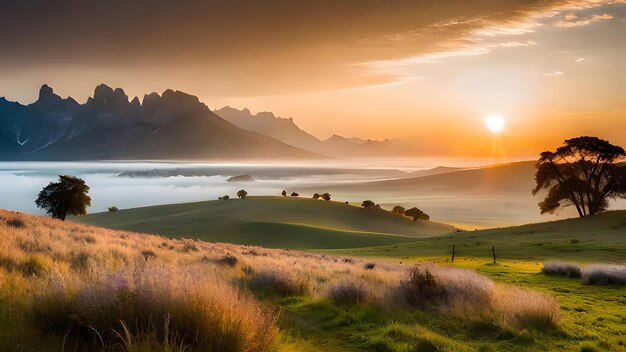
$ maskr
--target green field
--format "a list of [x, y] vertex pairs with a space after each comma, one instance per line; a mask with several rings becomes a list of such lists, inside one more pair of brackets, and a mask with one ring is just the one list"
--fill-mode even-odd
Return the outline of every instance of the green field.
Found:
[[429, 221], [415, 221], [378, 209], [364, 209], [358, 206], [335, 202], [327, 202], [304, 198], [282, 197], [249, 197], [243, 200], [237, 199], [156, 206], [121, 210], [115, 213], [97, 213], [82, 217], [73, 217], [72, 221], [108, 228], [159, 234], [174, 237], [187, 237], [210, 241], [257, 245], [271, 248], [318, 249], [354, 248], [388, 245], [412, 242], [417, 238], [441, 235], [453, 232], [454, 228], [447, 225]]
[[626, 286], [593, 286], [583, 284], [580, 280], [546, 275], [541, 272], [542, 263], [534, 261], [502, 260], [496, 266], [483, 257], [456, 261], [451, 265], [445, 257], [403, 258], [405, 264], [420, 261], [431, 261], [441, 264], [472, 269], [491, 278], [496, 282], [522, 286], [531, 289], [546, 292], [556, 297], [560, 305], [561, 322], [559, 328], [553, 331], [525, 330], [518, 332], [507, 332], [481, 325], [473, 326], [463, 321], [437, 312], [409, 311], [402, 313], [391, 313], [366, 307], [345, 308], [333, 305], [325, 301], [289, 298], [279, 302], [285, 313], [283, 323], [285, 330], [289, 331], [294, 341], [283, 350], [314, 351], [527, 351], [579, 351], [584, 352], [607, 351], [626, 351]]
[[421, 239], [416, 239], [413, 243], [335, 251], [351, 255], [366, 256], [418, 257], [441, 256], [451, 259], [452, 248], [454, 244], [456, 259], [461, 260], [492, 256], [491, 247], [495, 246], [497, 258], [502, 258], [540, 261], [553, 259], [572, 260], [579, 262], [626, 262], [626, 211], [612, 211], [587, 218], [579, 219], [571, 219], [503, 228], [475, 231], [463, 231], [444, 236]]
[[[314, 351], [323, 343], [328, 350], [349, 351], [363, 350], [372, 351], [463, 351], [543, 351], [554, 350], [577, 351], [626, 351], [626, 286], [587, 286], [578, 279], [550, 276], [541, 273], [542, 261], [555, 259], [583, 263], [626, 263], [626, 211], [614, 211], [583, 219], [572, 219], [498, 229], [455, 233], [450, 235], [419, 239], [412, 243], [367, 248], [330, 250], [325, 252], [355, 256], [382, 257], [407, 264], [424, 261], [472, 269], [489, 277], [497, 282], [521, 286], [550, 293], [559, 300], [562, 320], [559, 329], [551, 332], [531, 331], [509, 336], [480, 327], [468, 331], [467, 326], [444, 315], [419, 313], [395, 314], [391, 315], [362, 308], [343, 309], [317, 301], [285, 300], [282, 305], [286, 312], [285, 325], [293, 330], [301, 349]], [[496, 246], [497, 264], [492, 263], [491, 246]], [[456, 251], [455, 263], [450, 262], [453, 243]]]

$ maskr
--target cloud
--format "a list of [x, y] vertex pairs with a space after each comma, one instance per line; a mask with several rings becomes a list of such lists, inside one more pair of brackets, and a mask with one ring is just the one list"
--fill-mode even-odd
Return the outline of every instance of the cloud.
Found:
[[450, 57], [485, 54], [495, 47], [515, 47], [530, 44], [527, 40], [506, 38], [532, 33], [542, 24], [537, 19], [579, 9], [596, 7], [615, 2], [608, 0], [487, 0], [476, 2], [461, 0], [417, 1], [342, 0], [295, 1], [291, 0], [204, 0], [134, 0], [85, 1], [81, 0], [40, 1], [3, 1], [0, 13], [0, 75], [18, 72], [34, 72], [35, 68], [66, 67], [83, 72], [100, 72], [123, 79], [129, 75], [154, 80], [155, 75], [171, 82], [201, 82], [208, 93], [231, 95], [276, 94], [286, 92], [337, 89], [388, 82], [392, 77], [371, 70], [365, 63], [439, 61]]
[[560, 28], [569, 28], [576, 27], [585, 26], [594, 22], [613, 19], [613, 16], [606, 14], [597, 14], [586, 17], [579, 17], [575, 12], [570, 12], [565, 14], [562, 19], [553, 23], [554, 26]]
[[551, 77], [558, 77], [564, 75], [565, 73], [561, 71], [553, 71], [555, 72], [545, 73], [546, 76]]

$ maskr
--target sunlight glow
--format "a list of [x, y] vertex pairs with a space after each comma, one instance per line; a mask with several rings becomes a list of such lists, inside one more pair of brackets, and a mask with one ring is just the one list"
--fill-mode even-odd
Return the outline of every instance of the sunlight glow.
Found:
[[505, 126], [505, 121], [503, 117], [498, 115], [492, 115], [485, 118], [484, 121], [485, 126], [495, 135], [500, 134], [503, 130]]

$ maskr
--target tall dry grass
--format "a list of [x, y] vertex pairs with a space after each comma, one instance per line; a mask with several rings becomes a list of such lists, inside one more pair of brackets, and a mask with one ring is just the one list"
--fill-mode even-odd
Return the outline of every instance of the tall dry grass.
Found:
[[274, 297], [301, 295], [345, 305], [366, 304], [389, 310], [434, 307], [443, 314], [451, 314], [464, 320], [486, 322], [505, 328], [523, 329], [541, 326], [554, 326], [558, 321], [558, 304], [551, 296], [497, 284], [473, 271], [429, 264], [412, 267], [384, 260], [375, 261], [305, 252], [172, 239], [151, 235], [108, 230], [22, 214], [0, 211], [0, 323], [0, 350], [60, 350], [64, 347], [80, 350], [119, 349], [130, 351], [164, 350], [169, 351], [262, 351], [273, 348], [278, 331]]
[[558, 302], [550, 295], [517, 287], [497, 284], [485, 277], [470, 270], [439, 266], [432, 264], [420, 264], [411, 268], [401, 286], [404, 297], [410, 305], [423, 309], [428, 308], [434, 308], [466, 321], [488, 324], [514, 330], [529, 329], [539, 330], [556, 327], [560, 319]]

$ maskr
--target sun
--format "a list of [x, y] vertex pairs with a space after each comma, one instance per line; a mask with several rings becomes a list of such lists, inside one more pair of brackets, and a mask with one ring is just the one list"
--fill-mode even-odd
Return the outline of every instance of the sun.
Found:
[[494, 135], [499, 134], [502, 132], [505, 126], [505, 121], [503, 117], [498, 115], [492, 115], [485, 118], [484, 121], [485, 126], [491, 131]]

